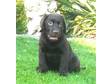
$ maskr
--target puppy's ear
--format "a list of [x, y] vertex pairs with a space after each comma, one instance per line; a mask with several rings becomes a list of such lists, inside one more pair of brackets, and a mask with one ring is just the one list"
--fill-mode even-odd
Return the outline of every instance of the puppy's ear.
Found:
[[66, 33], [66, 24], [64, 18], [63, 19], [63, 27], [64, 25], [63, 31], [65, 35]]
[[42, 18], [40, 22], [40, 25], [41, 29], [40, 31], [41, 33], [44, 29], [45, 25], [45, 21], [48, 16], [46, 13]]

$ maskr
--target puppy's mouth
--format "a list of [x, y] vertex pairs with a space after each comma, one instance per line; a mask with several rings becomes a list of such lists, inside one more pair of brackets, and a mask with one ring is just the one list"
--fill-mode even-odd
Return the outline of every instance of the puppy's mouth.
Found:
[[49, 40], [53, 41], [57, 41], [58, 39], [58, 37], [54, 36], [52, 36], [48, 35]]

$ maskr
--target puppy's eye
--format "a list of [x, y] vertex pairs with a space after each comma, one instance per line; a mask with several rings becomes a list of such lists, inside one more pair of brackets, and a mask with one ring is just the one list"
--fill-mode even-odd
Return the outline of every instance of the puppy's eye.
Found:
[[52, 26], [54, 24], [52, 23], [54, 22], [50, 21], [49, 20], [48, 25]]
[[59, 27], [62, 27], [62, 25], [63, 24], [59, 23]]

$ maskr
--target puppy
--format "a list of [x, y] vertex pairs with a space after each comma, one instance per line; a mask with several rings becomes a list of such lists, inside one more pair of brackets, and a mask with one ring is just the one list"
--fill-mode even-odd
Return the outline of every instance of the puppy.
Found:
[[67, 75], [67, 73], [75, 71], [80, 71], [80, 62], [78, 58], [73, 52], [68, 42], [67, 41], [65, 36], [66, 28], [65, 22], [63, 16], [62, 16], [58, 14], [48, 14], [50, 15], [45, 15], [42, 19], [40, 23], [41, 29], [41, 34], [39, 42], [39, 65], [38, 70], [41, 72], [47, 72], [49, 70], [54, 70], [58, 71], [61, 75]]

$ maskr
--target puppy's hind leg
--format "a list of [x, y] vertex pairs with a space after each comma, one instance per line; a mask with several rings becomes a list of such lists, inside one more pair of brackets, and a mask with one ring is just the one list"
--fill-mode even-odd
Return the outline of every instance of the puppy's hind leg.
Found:
[[69, 72], [74, 72], [72, 71], [79, 72], [80, 70], [80, 63], [79, 59], [75, 56], [73, 56], [69, 63]]

